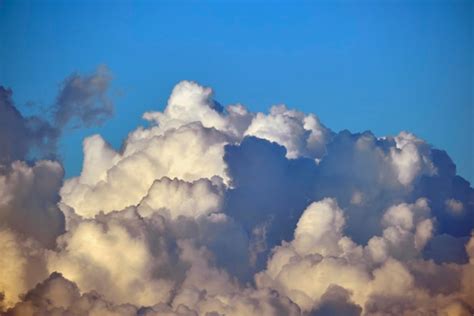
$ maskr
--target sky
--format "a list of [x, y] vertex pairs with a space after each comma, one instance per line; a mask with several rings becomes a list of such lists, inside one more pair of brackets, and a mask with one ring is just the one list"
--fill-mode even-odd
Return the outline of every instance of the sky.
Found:
[[144, 111], [163, 109], [173, 85], [182, 80], [192, 80], [213, 88], [216, 100], [223, 104], [240, 103], [255, 111], [267, 111], [271, 105], [283, 103], [298, 110], [315, 113], [325, 125], [336, 131], [348, 129], [352, 132], [372, 131], [378, 136], [395, 135], [402, 130], [407, 130], [449, 153], [462, 176], [472, 182], [474, 178], [473, 102], [474, 45], [473, 32], [474, 6], [472, 1], [341, 1], [284, 2], [214, 1], [210, 2], [176, 1], [148, 2], [136, 1], [12, 1], [0, 0], [0, 82], [13, 90], [14, 101], [23, 113], [38, 113], [53, 104], [61, 82], [72, 73], [89, 73], [102, 64], [107, 65], [113, 76], [111, 96], [115, 104], [116, 115], [102, 126], [90, 129], [68, 130], [62, 137], [59, 147], [68, 177], [80, 173], [82, 161], [81, 141], [85, 136], [99, 132], [116, 147], [120, 147], [122, 140], [132, 128], [144, 123], [140, 117]]

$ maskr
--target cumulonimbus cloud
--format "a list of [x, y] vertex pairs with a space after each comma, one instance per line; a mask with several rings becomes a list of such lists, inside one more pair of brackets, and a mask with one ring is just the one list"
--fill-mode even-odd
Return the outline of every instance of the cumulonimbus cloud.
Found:
[[[370, 133], [334, 132], [320, 122], [316, 115], [303, 113], [280, 105], [272, 107], [268, 113], [253, 113], [240, 104], [222, 107], [214, 98], [212, 89], [185, 80], [175, 87], [163, 112], [146, 112], [143, 117], [151, 124], [130, 132], [120, 151], [115, 150], [99, 135], [92, 135], [83, 141], [84, 161], [81, 175], [62, 181], [62, 168], [58, 162], [38, 161], [33, 165], [5, 160], [3, 169], [10, 171], [0, 177], [0, 253], [0, 290], [3, 294], [0, 309], [8, 315], [396, 315], [471, 315], [474, 311], [474, 191], [468, 182], [456, 174], [455, 167], [448, 155], [408, 132], [380, 138]], [[100, 70], [94, 77], [68, 79], [72, 92], [64, 87], [57, 102], [63, 107], [55, 119], [59, 122], [72, 115], [84, 123], [98, 123], [110, 113], [105, 93], [109, 77]], [[70, 98], [78, 95], [84, 107], [78, 111]], [[13, 160], [24, 159], [18, 153]]]

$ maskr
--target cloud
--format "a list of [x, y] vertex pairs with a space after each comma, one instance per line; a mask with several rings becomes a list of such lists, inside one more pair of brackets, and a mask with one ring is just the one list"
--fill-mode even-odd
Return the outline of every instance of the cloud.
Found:
[[23, 162], [17, 161], [12, 163], [6, 174], [0, 174], [0, 227], [6, 227], [14, 230], [23, 236], [32, 238], [38, 241], [47, 247], [52, 247], [55, 243], [56, 237], [64, 233], [65, 223], [64, 216], [56, 204], [59, 202], [60, 197], [58, 192], [62, 184], [62, 180], [64, 172], [62, 167], [58, 162], [52, 161], [38, 161], [31, 167]]
[[182, 81], [176, 85], [172, 92], [164, 112], [146, 112], [143, 116], [144, 119], [154, 122], [159, 125], [150, 130], [155, 134], [161, 134], [169, 130], [174, 129], [193, 122], [200, 122], [206, 128], [213, 128], [222, 132], [231, 137], [241, 138], [251, 122], [253, 115], [247, 111], [247, 109], [241, 105], [230, 105], [224, 110], [221, 105], [213, 99], [213, 89], [201, 86], [195, 82], [187, 81]]
[[[96, 291], [103, 294], [107, 299], [117, 303], [132, 303], [140, 306], [145, 305], [152, 305], [155, 301], [168, 301], [173, 282], [165, 279], [152, 278], [162, 266], [167, 264], [168, 254], [159, 248], [160, 242], [160, 235], [156, 236], [156, 241], [148, 241], [147, 230], [152, 229], [134, 211], [130, 210], [126, 214], [107, 217], [92, 221], [84, 220], [76, 227], [59, 238], [58, 242], [59, 252], [50, 252], [47, 259], [47, 265], [50, 272], [59, 271], [67, 278], [75, 282], [84, 291]], [[123, 254], [123, 249], [127, 249], [127, 256]], [[155, 248], [152, 254], [151, 242]]]
[[304, 158], [288, 160], [285, 156], [285, 150], [283, 146], [253, 137], [245, 137], [239, 145], [227, 145], [224, 159], [227, 165], [227, 171], [232, 180], [232, 187], [227, 192], [225, 198], [225, 212], [242, 224], [246, 232], [256, 232], [260, 229], [264, 229], [266, 240], [253, 240], [267, 247], [260, 249], [256, 254], [256, 266], [257, 270], [264, 267], [269, 250], [282, 241], [291, 239], [297, 221], [304, 209], [310, 202], [315, 190], [315, 185], [313, 181], [317, 172], [317, 166], [314, 160]]
[[45, 267], [44, 256], [44, 249], [34, 240], [23, 238], [10, 229], [5, 227], [0, 227], [0, 261], [0, 311], [3, 311], [9, 307], [13, 306], [19, 299], [21, 294], [23, 294], [33, 287], [37, 283], [43, 280], [47, 275], [47, 271]]
[[47, 279], [40, 283], [33, 289], [26, 293], [24, 300], [13, 308], [7, 311], [5, 315], [14, 316], [53, 315], [89, 315], [93, 316], [106, 315], [126, 316], [133, 315], [137, 315], [137, 308], [129, 304], [121, 305], [117, 305], [105, 300], [97, 292], [91, 292], [82, 294], [76, 284], [66, 279], [60, 273], [53, 273]]
[[13, 91], [0, 85], [0, 165], [7, 165], [11, 162], [17, 160], [25, 160], [29, 158], [29, 154], [37, 151], [40, 156], [52, 157], [55, 151], [55, 145], [58, 134], [56, 129], [46, 120], [37, 116], [25, 117], [18, 111], [14, 104], [12, 97]]
[[[16, 160], [30, 160], [40, 158], [52, 159], [56, 158], [56, 148], [57, 142], [65, 127], [72, 121], [76, 128], [84, 126], [88, 127], [101, 124], [107, 119], [111, 117], [114, 111], [114, 105], [112, 101], [107, 95], [111, 79], [110, 72], [106, 66], [99, 66], [93, 74], [84, 76], [73, 74], [65, 79], [57, 96], [55, 105], [51, 109], [50, 113], [43, 115], [23, 116], [15, 106], [12, 97], [13, 91], [0, 85], [0, 173], [2, 165], [6, 166]], [[49, 119], [49, 114], [53, 117], [52, 123]]]
[[[444, 233], [457, 237], [462, 237], [469, 236], [473, 228], [471, 223], [474, 223], [474, 190], [469, 182], [456, 174], [456, 167], [446, 152], [436, 149], [432, 149], [430, 153], [433, 163], [437, 171], [436, 175], [429, 177], [425, 176], [420, 178], [414, 187], [411, 196], [425, 196], [430, 202], [431, 208], [437, 220], [436, 222], [437, 230], [440, 234]], [[446, 201], [451, 199], [455, 200], [463, 205], [463, 211], [456, 213], [446, 207]]]
[[174, 219], [180, 216], [195, 218], [215, 212], [219, 211], [222, 206], [222, 182], [215, 186], [209, 179], [200, 179], [191, 183], [176, 179], [172, 180], [166, 177], [154, 182], [151, 186], [145, 198], [140, 202], [139, 211], [143, 216], [148, 216], [155, 212], [162, 211], [168, 216]]
[[336, 285], [330, 285], [321, 298], [321, 303], [318, 309], [313, 311], [310, 316], [319, 316], [317, 315], [326, 316], [335, 316], [340, 315], [355, 316], [360, 315], [362, 311], [361, 307], [351, 302], [350, 297], [351, 293], [345, 289], [340, 287]]
[[[80, 176], [64, 180], [60, 163], [49, 160], [20, 162], [27, 159], [30, 144], [17, 147], [3, 165], [0, 177], [0, 250], [3, 255], [0, 259], [0, 311], [12, 315], [266, 315], [405, 315], [422, 314], [469, 315], [474, 312], [474, 190], [468, 182], [456, 174], [455, 166], [447, 154], [407, 131], [394, 136], [377, 137], [369, 131], [361, 133], [335, 132], [324, 126], [314, 114], [306, 114], [281, 105], [273, 106], [268, 113], [253, 113], [240, 104], [222, 106], [215, 100], [212, 89], [187, 80], [176, 85], [163, 111], [149, 111], [143, 116], [150, 124], [131, 131], [120, 150], [115, 150], [99, 134], [88, 137], [83, 141], [84, 163]], [[74, 75], [65, 80], [57, 100], [54, 119], [57, 129], [68, 126], [99, 124], [112, 113], [108, 92], [110, 73], [100, 68], [90, 76]], [[14, 134], [42, 133], [22, 127], [27, 120], [14, 107], [9, 94], [5, 92], [1, 110], [20, 123], [20, 129], [8, 128]]]
[[[193, 123], [168, 131], [162, 135], [149, 135], [138, 130], [127, 139], [123, 153], [115, 153], [97, 136], [86, 140], [84, 144], [85, 152], [84, 168], [80, 177], [67, 180], [61, 191], [63, 202], [74, 208], [77, 213], [84, 216], [92, 216], [101, 211], [108, 212], [122, 209], [128, 206], [137, 204], [146, 196], [154, 181], [163, 177], [178, 178], [187, 181], [194, 181], [203, 178], [210, 179], [215, 176], [227, 180], [223, 158], [226, 136], [213, 129], [205, 128], [199, 123]], [[97, 154], [97, 148], [103, 153], [107, 155]]]
[[445, 202], [447, 209], [454, 214], [461, 214], [464, 208], [463, 203], [455, 199], [451, 198], [452, 199], [447, 199]]
[[325, 153], [325, 148], [334, 133], [320, 123], [319, 119], [313, 114], [305, 115], [304, 113], [288, 109], [283, 105], [279, 105], [271, 107], [269, 115], [258, 113], [254, 118], [244, 134], [254, 136], [264, 139], [283, 145], [286, 149], [288, 158], [307, 157], [317, 159], [321, 159]]
[[[349, 307], [356, 312], [362, 310], [366, 314], [383, 314], [395, 311], [397, 314], [412, 313], [432, 313], [455, 306], [463, 306], [464, 311], [472, 310], [472, 287], [465, 282], [472, 279], [472, 261], [448, 271], [449, 266], [438, 266], [429, 261], [423, 261], [421, 251], [424, 244], [431, 234], [429, 211], [426, 200], [419, 200], [414, 204], [401, 204], [390, 207], [384, 214], [384, 230], [382, 236], [373, 236], [366, 246], [358, 245], [342, 233], [345, 222], [343, 211], [333, 199], [325, 199], [309, 206], [302, 215], [297, 226], [294, 239], [289, 243], [284, 243], [273, 251], [266, 270], [256, 275], [257, 287], [262, 288], [274, 288], [298, 304], [304, 311], [316, 313], [328, 308], [326, 294], [334, 285], [343, 290], [344, 295], [338, 303], [345, 304], [350, 301]], [[455, 284], [449, 291], [443, 292], [441, 285], [422, 281], [440, 273]], [[470, 256], [474, 240], [472, 236], [466, 248]]]
[[94, 125], [99, 125], [112, 116], [114, 111], [114, 106], [111, 100], [107, 95], [108, 90], [112, 77], [107, 67], [103, 65], [98, 67], [94, 73], [90, 75], [82, 76], [76, 73], [71, 75], [63, 81], [61, 88], [57, 96], [54, 111], [54, 121], [56, 126], [62, 128], [69, 123], [73, 122], [75, 128], [83, 125], [87, 127]]

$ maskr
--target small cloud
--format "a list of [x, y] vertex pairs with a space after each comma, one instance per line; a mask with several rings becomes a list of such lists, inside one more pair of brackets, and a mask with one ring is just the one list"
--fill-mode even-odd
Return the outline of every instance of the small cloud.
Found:
[[68, 123], [73, 122], [73, 128], [77, 128], [83, 125], [87, 127], [103, 124], [105, 120], [111, 117], [114, 112], [114, 104], [107, 94], [112, 77], [109, 70], [105, 65], [100, 65], [93, 74], [84, 76], [76, 73], [71, 75], [63, 81], [61, 89], [57, 97], [54, 116], [55, 124], [61, 128], [67, 125]]
[[445, 202], [446, 207], [450, 213], [451, 213], [454, 215], [458, 215], [462, 213], [464, 209], [464, 206], [462, 202], [458, 200], [451, 198], [452, 199], [447, 199]]
[[363, 202], [364, 197], [362, 192], [358, 191], [354, 191], [351, 198], [350, 203], [354, 205], [361, 205]]

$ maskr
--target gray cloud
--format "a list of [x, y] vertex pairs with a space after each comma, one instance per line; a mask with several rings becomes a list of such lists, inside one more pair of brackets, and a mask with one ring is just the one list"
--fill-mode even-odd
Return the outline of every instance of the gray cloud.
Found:
[[48, 121], [48, 115], [38, 116], [39, 115], [24, 117], [13, 103], [13, 91], [0, 85], [0, 164], [5, 168], [11, 162], [17, 160], [31, 160], [41, 158], [51, 159], [56, 157], [56, 144], [65, 127], [72, 124], [72, 128], [87, 127], [101, 124], [113, 115], [114, 105], [111, 99], [107, 95], [112, 77], [106, 66], [99, 66], [94, 73], [85, 76], [74, 74], [65, 79], [57, 96], [55, 105], [51, 108], [52, 122]]
[[28, 153], [35, 153], [41, 156], [51, 157], [54, 156], [56, 142], [58, 135], [58, 131], [46, 120], [38, 116], [24, 117], [16, 108], [13, 101], [13, 92], [9, 89], [0, 86], [0, 165], [5, 165], [15, 160], [25, 160], [29, 158]]
[[47, 279], [37, 285], [36, 287], [25, 294], [23, 301], [7, 311], [4, 315], [11, 316], [55, 315], [67, 316], [65, 315], [115, 315], [120, 316], [137, 315], [137, 308], [129, 304], [121, 305], [116, 305], [102, 298], [100, 294], [93, 292], [82, 294], [76, 284], [66, 279], [59, 273], [52, 273]]
[[350, 292], [341, 287], [337, 286], [331, 285], [323, 295], [321, 299], [322, 303], [318, 308], [310, 313], [311, 316], [337, 316], [341, 315], [350, 316], [357, 316], [361, 315], [362, 311], [361, 307], [351, 302], [350, 297]]
[[37, 162], [31, 167], [22, 162], [16, 161], [10, 166], [10, 170], [5, 174], [0, 176], [0, 228], [6, 226], [14, 230], [24, 236], [33, 238], [37, 240], [47, 247], [53, 247], [57, 236], [64, 233], [65, 222], [63, 213], [58, 208], [57, 203], [60, 198], [58, 192], [62, 184], [62, 180], [64, 172], [62, 167], [59, 163], [51, 161], [41, 161]]
[[73, 74], [64, 80], [62, 84], [56, 100], [54, 111], [54, 117], [55, 125], [61, 128], [72, 122], [73, 127], [99, 125], [112, 116], [114, 112], [114, 106], [112, 101], [107, 94], [112, 77], [107, 67], [103, 65], [98, 67], [93, 74], [83, 76], [79, 74]]

